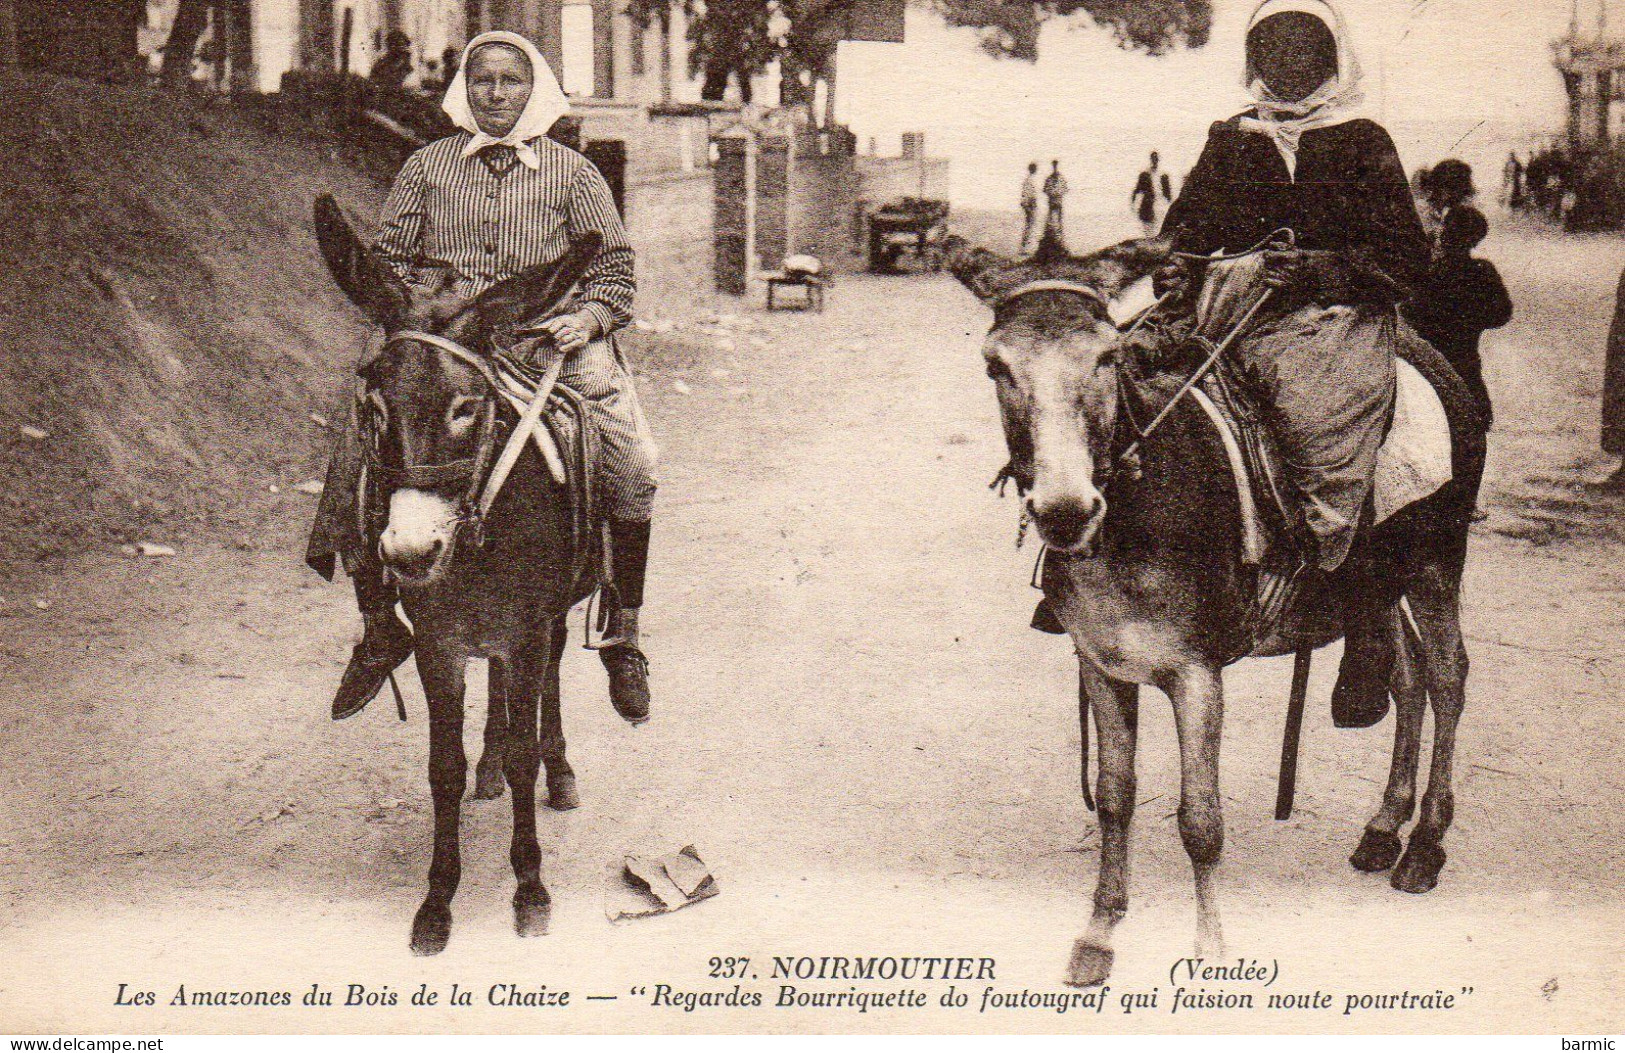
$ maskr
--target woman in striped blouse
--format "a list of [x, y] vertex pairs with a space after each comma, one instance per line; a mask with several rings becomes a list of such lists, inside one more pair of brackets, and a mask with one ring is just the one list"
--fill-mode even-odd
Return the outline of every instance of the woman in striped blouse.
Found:
[[[438, 280], [450, 267], [454, 290], [468, 299], [529, 267], [548, 264], [563, 256], [572, 240], [591, 230], [601, 237], [601, 249], [583, 277], [572, 310], [540, 322], [567, 359], [559, 380], [577, 391], [594, 407], [600, 432], [599, 477], [610, 526], [619, 606], [610, 629], [613, 642], [599, 653], [609, 675], [612, 704], [624, 718], [637, 724], [649, 716], [647, 662], [639, 647], [638, 610], [642, 603], [655, 482], [655, 448], [637, 401], [632, 378], [608, 337], [630, 320], [635, 287], [632, 251], [605, 179], [582, 155], [547, 138], [545, 133], [569, 106], [545, 60], [529, 40], [511, 32], [488, 32], [470, 41], [443, 106], [461, 132], [417, 150], [402, 168], [385, 203], [376, 249], [403, 280], [411, 283], [430, 267]], [[360, 711], [411, 651], [411, 633], [395, 614], [396, 593], [390, 584], [363, 571], [354, 577], [366, 628], [334, 703], [335, 720]]]

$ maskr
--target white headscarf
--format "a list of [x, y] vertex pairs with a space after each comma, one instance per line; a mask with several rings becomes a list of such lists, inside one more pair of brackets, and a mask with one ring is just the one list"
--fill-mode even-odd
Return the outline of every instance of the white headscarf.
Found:
[[[479, 34], [465, 46], [457, 72], [448, 88], [442, 107], [456, 126], [472, 134], [472, 138], [463, 151], [463, 157], [470, 157], [489, 146], [504, 145], [513, 147], [520, 161], [533, 170], [540, 168], [540, 157], [531, 141], [545, 134], [557, 120], [568, 112], [569, 103], [549, 65], [533, 43], [519, 34], [503, 31], [492, 31]], [[499, 139], [480, 130], [468, 99], [467, 72], [470, 60], [477, 49], [490, 44], [504, 44], [519, 50], [529, 61], [533, 82], [530, 96], [514, 127]]]
[[1299, 12], [1318, 18], [1330, 31], [1336, 44], [1337, 72], [1302, 101], [1292, 102], [1277, 98], [1253, 67], [1249, 56], [1246, 62], [1243, 80], [1258, 116], [1241, 118], [1242, 129], [1269, 136], [1284, 160], [1290, 174], [1295, 178], [1298, 147], [1303, 132], [1344, 123], [1359, 116], [1364, 99], [1361, 67], [1353, 49], [1349, 30], [1340, 13], [1329, 0], [1262, 0], [1247, 23], [1247, 34], [1268, 17], [1289, 12]]

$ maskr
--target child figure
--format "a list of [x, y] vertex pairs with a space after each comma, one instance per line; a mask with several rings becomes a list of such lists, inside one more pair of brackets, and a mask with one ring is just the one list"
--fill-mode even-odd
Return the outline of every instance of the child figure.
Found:
[[1512, 316], [1513, 307], [1503, 281], [1491, 261], [1473, 257], [1472, 252], [1488, 232], [1487, 221], [1476, 207], [1459, 203], [1446, 212], [1438, 239], [1438, 251], [1430, 270], [1424, 293], [1407, 306], [1407, 318], [1420, 334], [1433, 344], [1458, 372], [1478, 402], [1487, 429], [1492, 419], [1491, 400], [1484, 380], [1479, 344], [1484, 331], [1505, 326]]

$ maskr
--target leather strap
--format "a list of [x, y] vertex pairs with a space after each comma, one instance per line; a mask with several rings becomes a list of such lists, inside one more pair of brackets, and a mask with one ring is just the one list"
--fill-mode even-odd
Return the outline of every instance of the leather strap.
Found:
[[1043, 279], [1024, 283], [998, 297], [994, 304], [995, 309], [1000, 309], [1017, 299], [1033, 293], [1051, 291], [1072, 293], [1086, 298], [1103, 311], [1108, 309], [1107, 299], [1097, 290], [1080, 283], [1059, 279]]

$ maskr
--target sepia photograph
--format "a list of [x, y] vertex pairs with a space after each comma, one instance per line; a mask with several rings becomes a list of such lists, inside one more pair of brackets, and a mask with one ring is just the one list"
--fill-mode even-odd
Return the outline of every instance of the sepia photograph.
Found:
[[1625, 1010], [1625, 0], [0, 0], [0, 1031], [17, 1049], [162, 1048], [163, 1036], [665, 1035], [1542, 1036], [1540, 1048], [1608, 1053]]

